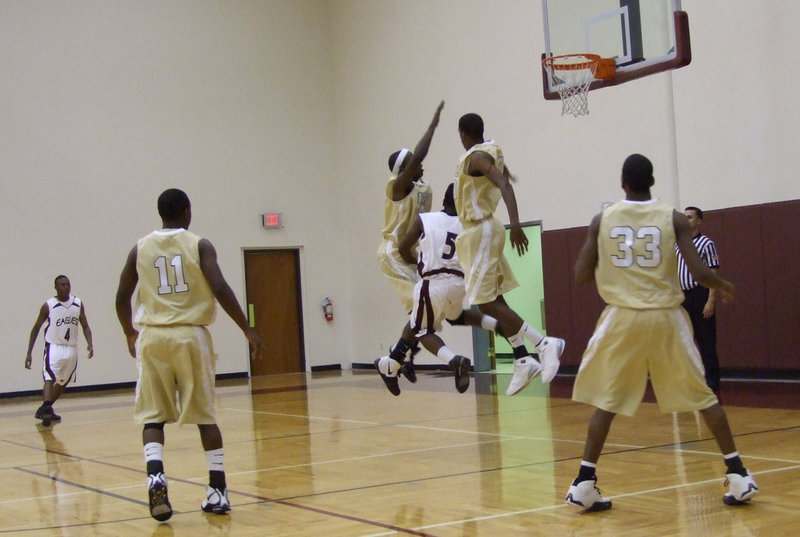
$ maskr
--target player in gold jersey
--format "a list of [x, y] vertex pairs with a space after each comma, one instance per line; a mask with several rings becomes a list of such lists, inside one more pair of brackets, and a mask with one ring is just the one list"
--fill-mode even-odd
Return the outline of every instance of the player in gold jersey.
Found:
[[617, 413], [633, 415], [642, 399], [649, 375], [660, 409], [664, 412], [699, 411], [715, 438], [726, 462], [729, 491], [722, 498], [726, 505], [738, 505], [748, 501], [759, 491], [753, 478], [740, 460], [725, 413], [713, 392], [706, 386], [701, 358], [695, 345], [688, 316], [681, 306], [683, 298], [677, 275], [676, 243], [695, 279], [703, 285], [718, 290], [729, 299], [733, 297], [734, 286], [704, 265], [693, 244], [687, 216], [665, 203], [651, 197], [650, 188], [654, 183], [652, 163], [645, 157], [634, 153], [623, 164], [621, 180], [626, 197], [594, 217], [575, 267], [575, 282], [581, 284], [595, 280], [599, 294], [607, 304], [584, 353], [574, 387], [573, 399], [597, 407], [590, 421], [581, 467], [566, 496], [567, 503], [589, 510], [610, 509], [611, 501], [603, 498], [596, 486], [595, 468], [612, 422]]
[[[441, 101], [436, 110], [430, 124], [412, 152], [408, 149], [404, 148], [391, 154], [387, 163], [392, 174], [386, 186], [384, 208], [384, 227], [382, 231], [382, 238], [377, 254], [380, 269], [388, 279], [401, 301], [405, 313], [409, 313], [413, 306], [414, 287], [419, 279], [415, 265], [405, 262], [398, 251], [399, 242], [404, 237], [419, 214], [430, 211], [432, 202], [432, 192], [430, 186], [422, 180], [423, 174], [422, 163], [427, 154], [445, 102]], [[413, 368], [413, 357], [419, 349], [416, 343], [408, 353], [402, 372], [412, 383], [417, 379]], [[407, 324], [403, 332], [413, 340], [411, 329]]]
[[[130, 252], [121, 274], [116, 299], [116, 311], [126, 337], [130, 355], [140, 361], [134, 410], [134, 418], [144, 425], [142, 436], [148, 475], [148, 491], [151, 516], [160, 522], [169, 519], [173, 512], [168, 499], [163, 462], [164, 424], [170, 422], [197, 424], [209, 469], [209, 484], [201, 507], [203, 511], [223, 514], [230, 510], [225, 474], [222, 436], [215, 417], [214, 394], [216, 356], [207, 326], [214, 320], [216, 300], [242, 331], [252, 346], [254, 359], [260, 359], [263, 350], [259, 336], [249, 323], [232, 290], [221, 273], [215, 249], [211, 242], [188, 231], [191, 220], [191, 203], [183, 191], [169, 188], [158, 198], [158, 210], [164, 227], [140, 239]], [[130, 301], [138, 283], [135, 319]], [[144, 327], [140, 334], [134, 326], [134, 322]]]
[[[456, 209], [464, 230], [456, 240], [456, 250], [465, 274], [466, 296], [470, 305], [477, 305], [481, 312], [496, 319], [498, 324], [497, 331], [507, 338], [515, 355], [514, 374], [505, 394], [513, 395], [525, 388], [533, 378], [541, 373], [543, 382], [548, 384], [556, 375], [564, 345], [564, 339], [544, 336], [528, 324], [509, 306], [502, 295], [519, 285], [504, 255], [505, 227], [493, 216], [500, 199], [504, 200], [510, 220], [510, 241], [521, 257], [527, 250], [528, 240], [520, 226], [516, 199], [511, 181], [513, 177], [505, 164], [502, 150], [493, 140], [485, 141], [483, 120], [478, 114], [470, 113], [460, 117], [458, 128], [462, 145], [467, 151], [459, 160], [455, 182]], [[541, 364], [525, 349], [525, 338], [533, 343], [541, 359]]]

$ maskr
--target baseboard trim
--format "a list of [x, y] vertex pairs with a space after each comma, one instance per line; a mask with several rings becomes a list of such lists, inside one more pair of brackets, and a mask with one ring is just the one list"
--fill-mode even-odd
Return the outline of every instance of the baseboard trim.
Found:
[[341, 364], [328, 364], [330, 365], [312, 366], [311, 368], [311, 372], [334, 371], [341, 371], [342, 369]]
[[[75, 393], [104, 391], [130, 389], [134, 389], [136, 384], [135, 380], [134, 382], [111, 383], [106, 384], [69, 386], [66, 388], [64, 393]], [[33, 390], [12, 392], [0, 393], [0, 399], [33, 396], [40, 396], [43, 390]], [[249, 378], [249, 372], [235, 372], [215, 375], [217, 381], [233, 379]]]

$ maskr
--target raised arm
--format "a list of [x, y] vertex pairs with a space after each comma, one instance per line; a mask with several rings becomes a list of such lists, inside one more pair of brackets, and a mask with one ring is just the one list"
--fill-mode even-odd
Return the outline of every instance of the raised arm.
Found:
[[441, 111], [444, 105], [444, 101], [441, 101], [436, 110], [432, 120], [426, 131], [415, 147], [409, 161], [397, 177], [393, 184], [392, 191], [392, 199], [395, 201], [400, 201], [408, 195], [412, 188], [413, 181], [415, 180], [419, 166], [427, 155], [435, 130], [438, 125]]
[[225, 279], [218, 264], [216, 250], [210, 241], [202, 238], [198, 244], [201, 269], [211, 288], [212, 292], [222, 308], [242, 331], [252, 346], [252, 359], [260, 359], [263, 351], [263, 345], [258, 334], [250, 325], [234, 293]]
[[42, 326], [47, 319], [48, 315], [48, 308], [46, 303], [43, 303], [40, 309], [36, 320], [30, 333], [29, 339], [29, 343], [25, 360], [24, 365], [26, 369], [30, 369], [32, 362], [32, 353], [35, 341]]
[[401, 240], [398, 246], [398, 250], [402, 258], [409, 264], [415, 264], [417, 260], [412, 252], [413, 247], [418, 241], [423, 232], [422, 220], [418, 214], [405, 236], [401, 238]]
[[675, 230], [677, 243], [680, 252], [687, 266], [695, 280], [703, 286], [720, 291], [724, 300], [731, 300], [734, 295], [734, 287], [732, 283], [721, 278], [716, 272], [705, 265], [697, 251], [692, 241], [691, 230], [688, 220], [684, 214], [674, 210], [673, 215], [673, 225]]
[[134, 246], [129, 253], [124, 266], [121, 272], [115, 302], [116, 313], [121, 326], [126, 337], [129, 354], [134, 358], [136, 357], [135, 344], [138, 337], [138, 332], [135, 328], [132, 321], [132, 310], [131, 301], [133, 293], [138, 282], [138, 274], [136, 269], [137, 253], [137, 246]]
[[468, 173], [474, 176], [485, 176], [500, 189], [502, 198], [506, 206], [509, 218], [510, 230], [509, 238], [512, 245], [517, 251], [518, 255], [522, 256], [528, 250], [528, 240], [521, 227], [519, 221], [518, 209], [514, 191], [510, 181], [511, 174], [500, 171], [495, 164], [493, 157], [484, 151], [475, 151], [470, 158]]
[[600, 222], [602, 217], [602, 213], [598, 213], [592, 220], [587, 231], [586, 239], [582, 247], [574, 267], [574, 282], [580, 285], [588, 283], [594, 280], [594, 275], [598, 260], [598, 237]]

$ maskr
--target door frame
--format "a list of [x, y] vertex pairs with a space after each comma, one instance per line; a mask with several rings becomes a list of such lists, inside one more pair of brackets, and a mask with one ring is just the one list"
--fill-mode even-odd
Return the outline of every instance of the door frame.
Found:
[[[496, 369], [496, 337], [494, 333], [490, 333], [479, 327], [472, 327], [473, 354], [476, 371], [487, 371]], [[544, 232], [541, 220], [533, 220], [519, 223], [522, 228], [540, 227], [540, 240]], [[515, 270], [515, 276], [522, 287], [536, 279], [527, 273], [523, 275]], [[546, 322], [544, 308], [544, 292], [540, 302], [542, 330], [546, 330]], [[543, 281], [543, 262], [536, 267], [538, 278]], [[509, 245], [508, 235], [510, 229], [510, 225], [505, 225], [506, 235], [505, 250]], [[538, 258], [542, 258], [541, 239], [539, 245]], [[533, 255], [533, 251], [529, 248], [527, 256]]]
[[[299, 344], [301, 357], [301, 372], [308, 372], [308, 366], [306, 358], [305, 325], [304, 311], [302, 269], [302, 247], [298, 246], [281, 246], [277, 247], [243, 247], [241, 259], [242, 267], [242, 284], [244, 288], [245, 304], [245, 312], [249, 323], [250, 321], [249, 303], [250, 304], [247, 288], [246, 255], [251, 254], [277, 252], [287, 252], [292, 253], [295, 259], [297, 288], [296, 289], [296, 295], [298, 307]], [[248, 372], [251, 379], [253, 375], [252, 366], [252, 360], [248, 355]]]

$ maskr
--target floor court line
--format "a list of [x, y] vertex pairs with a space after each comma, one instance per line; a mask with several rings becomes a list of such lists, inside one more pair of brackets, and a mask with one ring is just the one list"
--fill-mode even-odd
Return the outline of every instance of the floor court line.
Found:
[[[401, 533], [423, 537], [435, 537], [421, 531], [396, 526], [340, 513], [294, 503], [289, 499], [276, 499], [254, 494], [238, 491], [231, 489], [231, 493], [259, 500], [255, 503], [272, 503], [314, 512], [328, 516], [354, 521], [368, 525], [380, 527]], [[149, 505], [147, 503], [110, 492], [109, 489], [99, 489], [62, 479], [53, 477], [21, 467], [15, 467], [14, 469], [49, 480], [55, 479], [63, 483], [82, 489], [87, 492], [93, 492], [101, 495], [105, 495], [145, 506]], [[137, 472], [139, 470], [106, 461], [76, 456], [72, 456], [76, 460], [105, 465]], [[181, 478], [172, 476], [171, 481], [203, 486], [205, 485]], [[39, 447], [10, 441], [6, 442], [36, 450], [46, 451]], [[79, 523], [75, 527], [99, 524], [97, 523]], [[34, 528], [26, 531], [39, 531], [46, 528]], [[138, 520], [148, 518], [143, 516], [127, 520]], [[104, 523], [118, 522], [121, 520], [112, 520]], [[72, 527], [68, 524], [61, 527]], [[176, 510], [174, 514], [181, 514]]]
[[0, 505], [5, 505], [17, 503], [21, 503], [29, 501], [36, 501], [45, 499], [62, 498], [85, 495], [91, 492], [87, 490], [83, 490], [79, 492], [67, 493], [62, 493], [46, 495], [39, 495], [32, 497], [25, 497], [6, 500], [0, 500]]
[[282, 413], [244, 409], [229, 407], [224, 407], [218, 410], [225, 410], [235, 412], [286, 417], [309, 420], [310, 421], [330, 421], [346, 423], [352, 423], [356, 424], [378, 426], [383, 424], [377, 422], [373, 422], [338, 418], [319, 417], [304, 415]]
[[[392, 457], [442, 449], [450, 449], [458, 447], [464, 447], [488, 444], [493, 442], [472, 442], [468, 443], [444, 445], [414, 450], [406, 450], [388, 453], [378, 454], [316, 462], [314, 463], [291, 465], [238, 472], [230, 472], [227, 474], [231, 476], [238, 475], [248, 475], [256, 473], [327, 464], [332, 464], [384, 457]], [[124, 490], [132, 488], [138, 488], [141, 484], [131, 484], [129, 485], [123, 485], [101, 489], [86, 489], [91, 491], [104, 492], [116, 490]], [[795, 465], [800, 465], [799, 461], [770, 458], [768, 457], [758, 457], [752, 456], [748, 459], [787, 463]], [[720, 453], [697, 450], [676, 449], [675, 451], [686, 453], [692, 453], [700, 455], [719, 456]], [[205, 481], [206, 476], [198, 477], [183, 478], [179, 480], [195, 483]], [[101, 464], [105, 464], [104, 462], [96, 459], [90, 459], [69, 455], [77, 461], [95, 462]], [[5, 442], [41, 451], [41, 447], [31, 446], [11, 441], [5, 441]], [[50, 476], [29, 470], [20, 468], [14, 468], [30, 473], [50, 479]], [[658, 449], [663, 446], [642, 447], [641, 449]], [[325, 492], [326, 494], [344, 492], [341, 490]], [[81, 485], [62, 480], [63, 482], [77, 486], [82, 487]], [[524, 439], [527, 437], [511, 437], [507, 439]], [[502, 437], [504, 435], [497, 435], [493, 433], [486, 433], [492, 436]], [[782, 469], [777, 470], [772, 470], [758, 473], [768, 473], [774, 471], [782, 471]], [[13, 500], [0, 503], [8, 503], [17, 502], [21, 500]], [[436, 478], [451, 477], [449, 476], [433, 476]], [[386, 486], [386, 484], [377, 484], [372, 486]], [[792, 469], [800, 466], [792, 466], [787, 469]], [[364, 487], [357, 487], [360, 489], [369, 488], [369, 486]], [[507, 468], [492, 469], [495, 470], [502, 470]], [[548, 462], [563, 462], [554, 460]], [[138, 471], [133, 469], [128, 468], [132, 471]], [[610, 455], [613, 453], [608, 453], [605, 455]], [[84, 494], [82, 493], [72, 493], [75, 494]]]
[[[747, 454], [743, 454], [742, 457], [748, 460], [755, 460], [771, 462], [791, 464], [794, 465], [800, 465], [800, 461], [788, 459], [755, 456]], [[678, 448], [673, 451], [684, 453], [688, 453], [715, 456], [721, 456], [720, 452], [714, 452], [698, 450], [690, 450]]]
[[[349, 520], [364, 524], [385, 528], [397, 532], [420, 537], [435, 537], [422, 531], [396, 526], [336, 512], [299, 504], [283, 499], [275, 499], [252, 494], [233, 491], [230, 492], [259, 500], [254, 504], [263, 503], [273, 503], [285, 506], [318, 513], [327, 516]], [[149, 505], [142, 501], [116, 494], [106, 489], [100, 489], [33, 471], [21, 467], [14, 469], [46, 479], [54, 480], [82, 489], [87, 493], [91, 492], [144, 506]], [[124, 520], [116, 519], [103, 522], [80, 523], [75, 525], [63, 525], [59, 528], [93, 526], [99, 524], [116, 523]], [[15, 531], [39, 531], [50, 528], [37, 527], [23, 530], [12, 530]], [[189, 482], [186, 480], [172, 477], [172, 481]], [[140, 520], [148, 518], [143, 516], [126, 520]], [[175, 510], [173, 515], [181, 515], [180, 511]], [[83, 459], [92, 462], [97, 462], [90, 459]], [[6, 533], [1, 529], [0, 533]]]
[[[520, 510], [510, 512], [445, 522], [417, 527], [414, 529], [421, 530], [428, 530], [443, 527], [448, 527], [477, 522], [495, 519], [535, 513], [570, 507], [567, 503], [561, 503], [536, 508]], [[607, 496], [607, 499], [614, 500], [622, 498], [641, 496], [666, 491], [698, 486], [720, 482], [721, 478], [710, 479], [679, 484], [665, 487], [661, 487], [628, 493], [611, 496]], [[800, 465], [796, 465], [783, 468], [768, 470], [753, 475], [759, 475], [800, 469]], [[392, 534], [382, 533], [377, 533], [361, 537], [383, 537]]]
[[[228, 472], [227, 475], [247, 475], [288, 469], [357, 461], [378, 458], [399, 456], [454, 448], [485, 445], [495, 443], [495, 441], [481, 441], [453, 444], [448, 444], [424, 448], [358, 456], [307, 463], [235, 472]], [[507, 435], [492, 433], [484, 433], [473, 431], [417, 427], [423, 429], [428, 429], [446, 432], [453, 432], [476, 435], [484, 435], [498, 438], [500, 442], [508, 440], [526, 440], [530, 439], [556, 442], [579, 443], [583, 445], [584, 441], [563, 440], [548, 438]], [[613, 444], [609, 443], [608, 446], [639, 450], [648, 449], [650, 446], [635, 446], [623, 444]], [[534, 464], [562, 462], [559, 460], [539, 461]], [[206, 477], [193, 477], [189, 480], [202, 480]], [[403, 427], [418, 428], [413, 426], [398, 425]]]
[[[263, 472], [315, 466], [357, 461], [364, 460], [387, 457], [394, 457], [411, 454], [415, 454], [445, 449], [450, 449], [462, 447], [476, 446], [494, 443], [494, 441], [485, 441], [483, 442], [474, 442], [444, 445], [418, 449], [397, 451], [392, 452], [367, 455], [307, 463], [266, 468], [237, 472], [226, 472], [226, 475], [232, 476], [237, 475], [245, 475]], [[193, 479], [206, 479], [204, 478], [190, 478]]]
[[[318, 465], [323, 465], [385, 457], [391, 457], [442, 449], [450, 449], [456, 447], [465, 447], [473, 445], [484, 445], [492, 442], [471, 442], [469, 443], [444, 445], [416, 450], [406, 450], [394, 452], [353, 457], [309, 463], [253, 470], [232, 473], [228, 475], [246, 475], [279, 470], [303, 467], [312, 467]], [[466, 430], [404, 424], [388, 424], [394, 427], [429, 430], [442, 432], [477, 435], [492, 436], [504, 440], [535, 440], [583, 444], [584, 441], [529, 436], [509, 435]], [[627, 450], [666, 449], [674, 446], [674, 444], [668, 444], [656, 446], [647, 446], [607, 443], [606, 446], [620, 448]], [[320, 419], [333, 421], [352, 422], [354, 420], [345, 420], [338, 418], [318, 418], [308, 417], [308, 419]], [[242, 412], [255, 412], [271, 414], [267, 412], [239, 409], [230, 409]], [[718, 456], [718, 453], [695, 451], [697, 453]], [[361, 424], [382, 425], [374, 422], [356, 422]], [[194, 477], [189, 480], [203, 480], [205, 477]], [[679, 450], [690, 454], [693, 450]], [[691, 442], [704, 441], [708, 439], [699, 439]], [[793, 463], [797, 461], [775, 461]], [[299, 415], [291, 415], [291, 417], [303, 417]], [[553, 463], [562, 461], [552, 461]]]
[[98, 521], [84, 522], [72, 524], [61, 524], [57, 526], [49, 526], [30, 528], [26, 529], [0, 530], [0, 534], [20, 534], [37, 532], [51, 530], [58, 530], [59, 534], [63, 534], [63, 530], [67, 528], [74, 528], [103, 526], [105, 525], [136, 521], [144, 519], [146, 517], [133, 517], [135, 518], [116, 519], [105, 521]]
[[[236, 412], [291, 417], [300, 419], [328, 421], [366, 425], [380, 427], [378, 426], [398, 427], [420, 429], [425, 429], [435, 431], [477, 435], [494, 436], [506, 439], [537, 440], [570, 443], [585, 444], [585, 440], [573, 440], [531, 436], [525, 435], [510, 435], [499, 433], [491, 433], [487, 432], [439, 427], [416, 425], [404, 423], [389, 423], [371, 422], [338, 418], [318, 417], [293, 414], [276, 413], [246, 409], [239, 409], [225, 406], [225, 410]], [[649, 446], [643, 446], [613, 443], [608, 443], [605, 445], [622, 448], [635, 449], [647, 448]]]
[[87, 491], [96, 493], [144, 506], [148, 506], [148, 503], [143, 501], [110, 492], [104, 489], [100, 489], [58, 477], [38, 472], [22, 467], [17, 467], [16, 470], [26, 473], [49, 480], [55, 481]]
[[[583, 445], [586, 440], [575, 440], [561, 439], [550, 437], [542, 437], [523, 435], [511, 435], [499, 433], [492, 433], [486, 432], [444, 428], [426, 426], [410, 425], [397, 425], [399, 427], [423, 429], [427, 429], [436, 431], [493, 436], [505, 439], [526, 440], [548, 441], [566, 443], [574, 443]], [[645, 446], [612, 443], [608, 443], [604, 445], [615, 447], [637, 449], [645, 447]]]
[[[392, 535], [398, 532], [425, 537], [432, 537], [424, 531], [442, 527], [448, 527], [495, 519], [547, 511], [569, 507], [566, 503], [554, 504], [530, 509], [520, 510], [510, 512], [445, 522], [412, 528], [403, 528], [333, 512], [308, 506], [299, 505], [288, 500], [276, 500], [254, 495], [244, 494], [262, 500], [256, 503], [268, 502], [308, 510], [322, 514], [386, 528], [391, 531], [370, 534], [361, 537], [382, 537]], [[638, 496], [719, 482], [720, 478], [711, 479], [679, 484], [666, 487], [661, 487], [607, 497], [612, 500], [628, 497]], [[800, 469], [800, 464], [792, 466], [758, 472], [758, 475]], [[87, 489], [87, 491], [104, 492], [99, 489], [93, 489], [77, 484], [73, 485]], [[137, 503], [143, 504], [145, 503], [114, 495], [113, 496]], [[48, 478], [46, 475], [29, 472]]]

